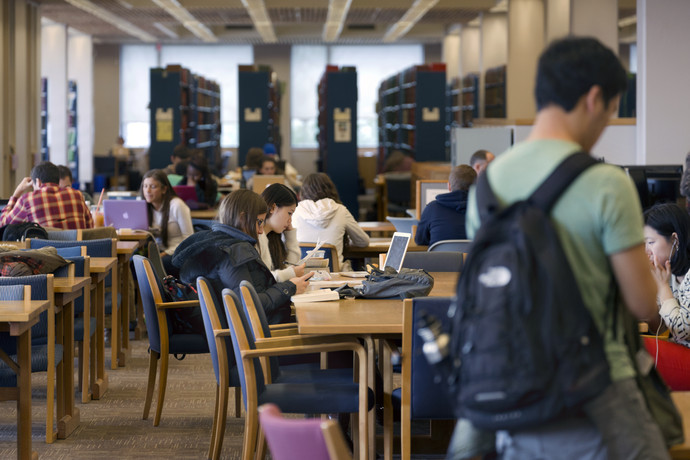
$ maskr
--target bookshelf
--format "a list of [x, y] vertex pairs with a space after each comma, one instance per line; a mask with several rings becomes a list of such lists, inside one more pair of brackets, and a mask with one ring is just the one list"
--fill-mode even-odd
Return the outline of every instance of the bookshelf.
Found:
[[484, 118], [506, 118], [506, 65], [501, 66], [488, 69], [485, 74], [485, 103], [484, 107], [485, 111]]
[[473, 124], [473, 120], [479, 117], [479, 104], [478, 100], [479, 92], [479, 75], [475, 73], [470, 73], [462, 78], [461, 87], [461, 117], [459, 121], [459, 124], [464, 127], [471, 127]]
[[77, 110], [77, 83], [73, 80], [68, 80], [68, 102], [67, 107], [68, 111], [67, 130], [67, 139], [68, 143], [67, 148], [67, 166], [71, 171], [73, 178], [73, 182], [79, 183], [78, 150], [77, 123], [78, 119]]
[[282, 87], [282, 82], [277, 78], [277, 74], [269, 66], [261, 65], [239, 65], [238, 70], [239, 94], [238, 102], [239, 108], [239, 164], [244, 165], [248, 150], [253, 147], [263, 148], [266, 143], [274, 143], [277, 153], [281, 152], [280, 118]]
[[358, 189], [359, 174], [358, 169], [357, 146], [357, 73], [354, 67], [341, 67], [329, 65], [323, 74], [318, 87], [318, 103], [319, 107], [317, 140], [319, 145], [318, 170], [328, 174], [335, 184], [342, 202], [354, 217], [359, 216]]
[[41, 157], [41, 161], [48, 161], [49, 157], [48, 136], [47, 137], [48, 117], [47, 107], [48, 101], [48, 85], [47, 78], [41, 78], [41, 110], [40, 114], [41, 126], [40, 132], [41, 144], [41, 148], [40, 153]]
[[150, 68], [150, 92], [151, 96], [150, 111], [151, 146], [149, 152], [150, 168], [165, 168], [170, 162], [170, 156], [175, 146], [185, 143], [189, 148], [203, 151], [212, 168], [219, 153], [221, 128], [220, 119], [220, 86], [215, 82], [195, 74], [179, 65], [169, 65], [165, 68]]
[[417, 161], [447, 161], [446, 128], [447, 124], [446, 111], [447, 104], [445, 64], [435, 64], [414, 66], [384, 80], [379, 87], [379, 100], [377, 106], [379, 117], [379, 151], [381, 163], [394, 150], [401, 150], [409, 154]]

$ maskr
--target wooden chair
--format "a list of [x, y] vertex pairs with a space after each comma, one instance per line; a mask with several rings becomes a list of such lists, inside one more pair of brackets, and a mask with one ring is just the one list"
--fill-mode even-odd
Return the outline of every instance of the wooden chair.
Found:
[[149, 260], [156, 276], [159, 280], [163, 280], [167, 275], [158, 247], [155, 241], [152, 240], [148, 242], [147, 248], [147, 252]]
[[202, 330], [197, 334], [174, 334], [167, 311], [174, 308], [187, 308], [198, 307], [199, 301], [188, 301], [164, 302], [161, 295], [160, 281], [156, 278], [148, 258], [136, 255], [133, 259], [144, 310], [150, 349], [149, 369], [147, 391], [142, 419], [148, 419], [156, 378], [157, 364], [160, 359], [159, 388], [154, 426], [159, 426], [166, 390], [169, 358], [169, 354], [197, 354], [210, 352]]
[[[324, 251], [325, 258], [329, 260], [329, 271], [334, 272], [339, 272], [340, 268], [339, 255], [337, 249], [334, 245], [325, 243], [321, 245], [320, 250]], [[301, 257], [305, 257], [308, 251], [312, 250], [316, 247], [316, 243], [300, 242], [299, 244], [301, 253]]]
[[[263, 458], [263, 439], [259, 434], [258, 419], [258, 405], [270, 402], [277, 404], [285, 413], [357, 413], [359, 422], [356, 427], [359, 433], [359, 455], [363, 459], [368, 457], [368, 410], [373, 399], [367, 386], [366, 352], [360, 344], [355, 342], [345, 343], [306, 345], [302, 338], [278, 337], [271, 339], [270, 343], [255, 342], [247, 330], [247, 321], [238, 304], [239, 300], [232, 290], [223, 289], [223, 300], [230, 330], [213, 330], [217, 338], [230, 334], [241, 384], [246, 412], [242, 459], [248, 460], [255, 457]], [[325, 351], [351, 350], [356, 353], [359, 360], [358, 384], [352, 383], [280, 383], [276, 384], [266, 383], [258, 359], [265, 356], [308, 354]], [[217, 342], [219, 347], [223, 346], [222, 342]]]
[[407, 252], [403, 261], [402, 268], [423, 269], [429, 272], [460, 272], [463, 264], [463, 253], [446, 251], [424, 252]]
[[473, 240], [463, 239], [455, 239], [453, 240], [448, 240], [438, 241], [431, 245], [428, 249], [429, 252], [438, 251], [454, 251], [458, 252], [467, 253]]
[[339, 425], [333, 420], [322, 420], [317, 418], [307, 419], [287, 419], [283, 417], [279, 408], [274, 404], [264, 404], [258, 408], [259, 420], [270, 450], [274, 460], [288, 460], [299, 458], [314, 460], [351, 460], [352, 458]]

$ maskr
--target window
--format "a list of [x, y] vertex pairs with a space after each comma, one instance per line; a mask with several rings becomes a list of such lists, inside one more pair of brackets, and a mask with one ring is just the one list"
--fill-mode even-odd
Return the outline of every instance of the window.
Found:
[[318, 131], [317, 121], [318, 111], [318, 97], [317, 90], [318, 84], [327, 64], [327, 46], [292, 46], [291, 57], [291, 74], [290, 78], [291, 84], [291, 143], [293, 147], [312, 148], [317, 146], [316, 136]]
[[[238, 143], [238, 64], [249, 64], [253, 62], [253, 48], [248, 45], [237, 46], [225, 45], [163, 45], [160, 51], [160, 66], [164, 67], [170, 64], [179, 64], [204, 77], [218, 82], [221, 89], [221, 147], [236, 147]], [[121, 52], [121, 127], [129, 147], [148, 147], [150, 143], [150, 122], [148, 104], [150, 99], [149, 76], [149, 69], [158, 66], [157, 54], [154, 45], [124, 45]]]

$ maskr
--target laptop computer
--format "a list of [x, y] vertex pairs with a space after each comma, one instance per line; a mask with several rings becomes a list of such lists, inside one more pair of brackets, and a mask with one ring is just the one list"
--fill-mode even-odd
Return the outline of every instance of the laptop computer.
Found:
[[118, 229], [148, 230], [149, 226], [146, 201], [142, 200], [103, 200], [103, 206], [104, 222], [106, 226], [111, 226]]
[[186, 185], [178, 185], [172, 187], [179, 198], [186, 202], [189, 200], [193, 201], [197, 201], [197, 196], [196, 191], [194, 186]]
[[265, 175], [255, 174], [253, 178], [252, 190], [257, 193], [260, 194], [270, 185], [277, 183], [285, 184], [285, 177], [281, 175]]
[[385, 260], [384, 269], [389, 266], [394, 268], [398, 273], [402, 267], [403, 262], [411, 236], [411, 233], [394, 232]]

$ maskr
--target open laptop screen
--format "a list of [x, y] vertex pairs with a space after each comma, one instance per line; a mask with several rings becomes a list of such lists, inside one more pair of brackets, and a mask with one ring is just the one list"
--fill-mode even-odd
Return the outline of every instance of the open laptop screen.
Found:
[[399, 272], [402, 267], [403, 262], [411, 236], [410, 233], [395, 232], [392, 238], [390, 246], [386, 256], [384, 267], [390, 266]]

